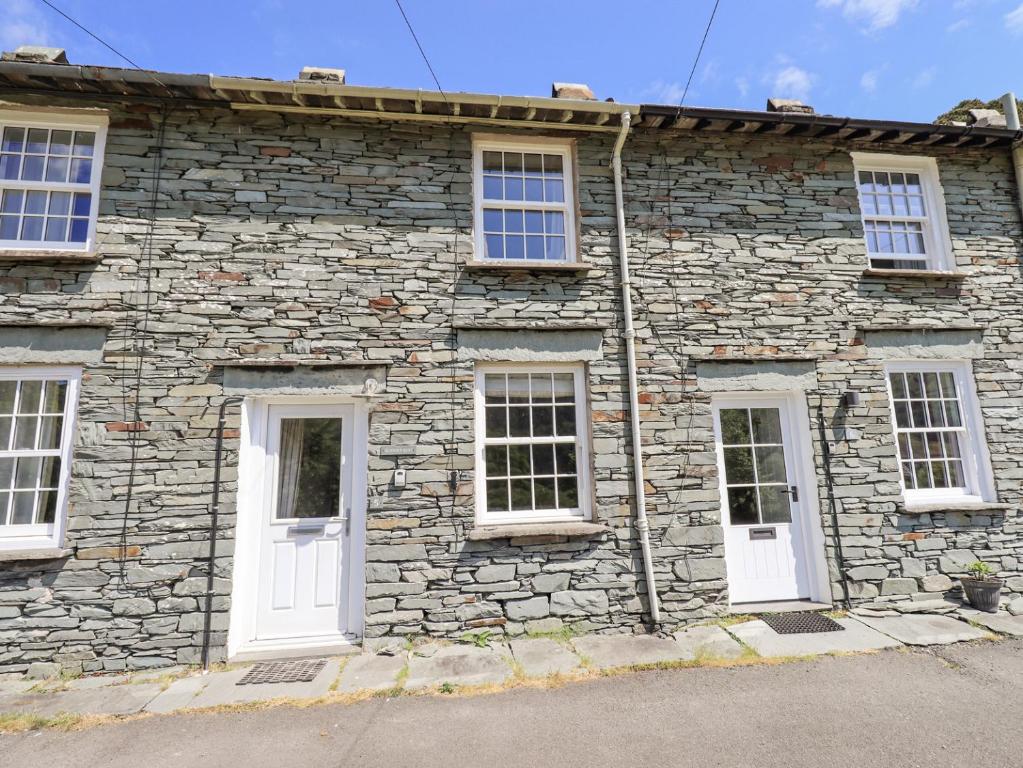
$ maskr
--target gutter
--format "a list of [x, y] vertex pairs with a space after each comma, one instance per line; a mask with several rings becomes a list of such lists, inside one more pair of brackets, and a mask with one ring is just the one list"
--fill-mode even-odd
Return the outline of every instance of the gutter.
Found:
[[[1017, 193], [1021, 216], [1023, 221], [1023, 139], [1013, 143], [1011, 150], [1011, 157], [1017, 185]], [[1002, 96], [1003, 110], [1006, 120], [1006, 127], [1019, 135], [1020, 125], [1015, 94], [1010, 92]]]
[[645, 485], [635, 349], [635, 334], [631, 296], [631, 287], [623, 196], [621, 151], [630, 129], [632, 115], [627, 111], [621, 115], [621, 128], [614, 146], [611, 162], [614, 183], [623, 308], [628, 376], [628, 393], [631, 422], [631, 435], [636, 508], [636, 528], [639, 533], [651, 620], [655, 625], [660, 623], [660, 611], [649, 536], [649, 525], [646, 512]]

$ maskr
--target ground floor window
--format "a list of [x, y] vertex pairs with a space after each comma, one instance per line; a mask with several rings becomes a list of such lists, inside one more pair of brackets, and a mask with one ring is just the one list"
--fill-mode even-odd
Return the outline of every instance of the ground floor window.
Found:
[[984, 459], [983, 433], [969, 366], [961, 363], [901, 363], [889, 365], [886, 370], [903, 488], [907, 500], [922, 503], [967, 497], [983, 500], [990, 495], [990, 475]]
[[56, 369], [2, 368], [0, 372], [0, 548], [23, 548], [58, 544], [62, 530], [70, 468], [70, 455], [80, 373], [77, 369]]
[[588, 430], [585, 405], [584, 372], [582, 365], [554, 365], [541, 367], [489, 366], [478, 368], [476, 376], [476, 430], [479, 488], [477, 493], [478, 519], [482, 522], [530, 522], [578, 519], [588, 514]]

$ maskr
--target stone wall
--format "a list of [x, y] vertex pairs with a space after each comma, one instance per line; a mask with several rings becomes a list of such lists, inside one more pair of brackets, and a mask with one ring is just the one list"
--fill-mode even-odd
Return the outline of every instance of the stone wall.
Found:
[[[85, 366], [69, 509], [68, 559], [0, 565], [0, 670], [17, 671], [41, 659], [91, 671], [196, 662], [201, 645], [217, 410], [225, 396], [222, 362], [255, 357], [360, 360], [387, 367], [385, 387], [370, 416], [365, 636], [372, 639], [423, 633], [454, 636], [479, 628], [512, 634], [560, 629], [628, 631], [642, 627], [647, 600], [632, 516], [628, 421], [609, 157], [613, 135], [577, 137], [581, 250], [591, 268], [581, 275], [463, 270], [471, 251], [471, 159], [469, 129], [252, 113], [174, 111], [168, 117], [151, 250], [146, 235], [159, 111], [135, 105], [112, 110], [99, 226], [102, 260], [89, 265], [4, 263], [0, 269], [0, 323], [87, 322], [110, 325], [101, 363]], [[1008, 157], [999, 152], [932, 150], [939, 158], [958, 264], [971, 275], [964, 281], [874, 280], [861, 275], [866, 262], [848, 147], [781, 139], [678, 135], [663, 140], [636, 130], [625, 149], [627, 218], [634, 264], [642, 412], [652, 533], [664, 623], [669, 626], [719, 615], [728, 606], [708, 389], [697, 371], [704, 357], [811, 357], [818, 387], [806, 395], [812, 412], [822, 405], [832, 437], [838, 417], [861, 432], [858, 440], [835, 440], [833, 467], [844, 548], [856, 598], [943, 591], [970, 551], [993, 563], [1022, 591], [1018, 510], [1023, 463], [1020, 230]], [[593, 536], [474, 541], [472, 361], [458, 357], [457, 326], [467, 324], [584, 324], [604, 334], [599, 357], [588, 362], [595, 516], [608, 530]], [[983, 355], [974, 362], [1003, 511], [908, 515], [902, 506], [883, 377], [861, 327], [922, 322], [982, 326]], [[240, 413], [230, 407], [212, 624], [215, 655], [223, 655], [230, 604]], [[865, 394], [863, 406], [843, 416], [837, 399], [851, 384]], [[820, 445], [814, 444], [822, 512], [827, 512]], [[412, 456], [382, 457], [380, 447], [415, 446]], [[395, 467], [409, 470], [405, 489], [390, 486]], [[833, 538], [827, 538], [835, 592], [839, 596]], [[125, 504], [134, 443], [135, 466], [130, 506]], [[142, 320], [147, 283], [152, 312]]]

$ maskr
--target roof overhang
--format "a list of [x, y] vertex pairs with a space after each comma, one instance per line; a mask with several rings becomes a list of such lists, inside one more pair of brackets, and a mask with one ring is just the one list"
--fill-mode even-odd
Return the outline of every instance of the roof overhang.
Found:
[[638, 127], [668, 131], [699, 131], [825, 139], [870, 144], [879, 143], [926, 146], [977, 147], [1008, 146], [1023, 138], [1023, 132], [997, 128], [870, 120], [823, 115], [782, 112], [767, 112], [655, 105], [641, 105]]
[[208, 75], [187, 75], [118, 68], [9, 62], [0, 62], [0, 92], [12, 91], [124, 100], [170, 101], [195, 106], [218, 106], [232, 109], [329, 114], [440, 122], [523, 123], [554, 129], [619, 131], [623, 112], [638, 113], [638, 106], [601, 101], [509, 96], [343, 85], [337, 82], [302, 80], [288, 81]]

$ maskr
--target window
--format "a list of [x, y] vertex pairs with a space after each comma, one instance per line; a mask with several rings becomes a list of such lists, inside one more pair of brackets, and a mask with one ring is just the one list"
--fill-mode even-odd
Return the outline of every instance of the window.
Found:
[[106, 122], [71, 123], [53, 115], [31, 115], [13, 112], [0, 112], [0, 249], [93, 251]]
[[491, 366], [478, 370], [476, 378], [477, 427], [478, 517], [481, 522], [535, 522], [578, 519], [586, 514], [589, 506], [586, 489], [589, 477], [586, 414], [582, 366], [561, 366], [537, 368]]
[[474, 171], [476, 251], [477, 260], [502, 262], [523, 261], [542, 263], [574, 263], [576, 259], [574, 244], [572, 158], [569, 143], [547, 141], [511, 144], [504, 142], [479, 141], [474, 144]]
[[889, 365], [886, 371], [893, 413], [894, 427], [903, 486], [907, 501], [925, 502], [958, 499], [984, 500], [991, 497], [990, 470], [986, 469], [986, 459], [976, 403], [968, 366], [961, 364], [907, 364]]
[[871, 268], [910, 270], [947, 270], [952, 268], [951, 248], [936, 163], [933, 159], [854, 153], [858, 194], [863, 220], [867, 252]]
[[7, 549], [58, 546], [63, 530], [63, 512], [66, 500], [71, 446], [80, 372], [76, 369], [0, 369], [0, 548]]
[[784, 524], [791, 522], [790, 491], [786, 464], [781, 412], [779, 408], [734, 408], [721, 408], [719, 415], [725, 486], [728, 500], [729, 524], [736, 525]]

